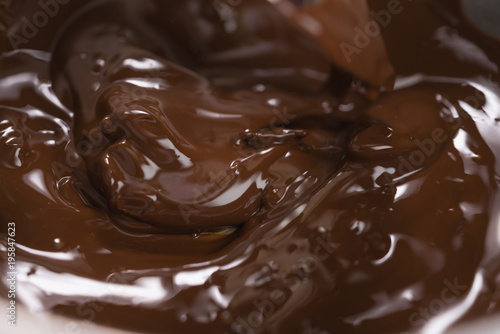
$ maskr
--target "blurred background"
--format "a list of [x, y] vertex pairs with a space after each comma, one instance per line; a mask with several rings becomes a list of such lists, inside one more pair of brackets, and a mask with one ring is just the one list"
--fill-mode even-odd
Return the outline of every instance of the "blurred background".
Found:
[[[469, 16], [470, 19], [473, 23], [486, 32], [499, 38], [500, 38], [500, 0], [463, 0], [463, 5], [465, 10]], [[500, 328], [498, 332], [500, 334]]]

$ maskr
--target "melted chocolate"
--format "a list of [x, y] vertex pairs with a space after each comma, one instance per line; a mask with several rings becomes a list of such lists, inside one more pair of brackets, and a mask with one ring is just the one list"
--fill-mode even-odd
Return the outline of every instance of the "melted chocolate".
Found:
[[[284, 13], [266, 1], [57, 0], [41, 2], [16, 1], [1, 9], [0, 72], [0, 222], [4, 234], [10, 221], [17, 225], [18, 298], [32, 309], [45, 309], [88, 320], [147, 333], [348, 333], [415, 332], [423, 327], [435, 333], [465, 319], [500, 310], [500, 247], [499, 234], [500, 130], [499, 43], [479, 33], [466, 22], [454, 1], [370, 1], [371, 15], [378, 20], [397, 78], [393, 91], [374, 89], [377, 85], [389, 87], [393, 72], [380, 36], [366, 29], [373, 27], [363, 1], [352, 1], [353, 20], [339, 27], [323, 25], [323, 34], [310, 34], [297, 17], [305, 15], [323, 24], [325, 11], [340, 23], [346, 13], [320, 9], [339, 5], [333, 0]], [[332, 41], [344, 40], [343, 60]], [[5, 263], [7, 246], [3, 238], [1, 260]]]

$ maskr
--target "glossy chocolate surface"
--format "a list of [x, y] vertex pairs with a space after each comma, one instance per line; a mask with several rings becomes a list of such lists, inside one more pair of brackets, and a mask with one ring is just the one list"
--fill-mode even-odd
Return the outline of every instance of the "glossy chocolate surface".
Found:
[[[43, 309], [144, 333], [414, 333], [423, 328], [435, 333], [465, 319], [500, 310], [500, 176], [500, 89], [499, 84], [500, 44], [468, 25], [455, 1], [369, 1], [372, 18], [340, 51], [346, 57], [367, 67], [351, 66], [326, 46], [329, 28], [313, 39], [292, 20], [266, 1], [55, 0], [46, 2], [15, 1], [0, 9], [0, 231], [5, 234], [8, 222], [16, 222], [19, 299], [34, 310]], [[384, 46], [397, 75], [393, 90], [386, 90], [393, 77]], [[351, 11], [368, 10], [362, 1], [353, 1]], [[376, 17], [384, 38], [370, 30]], [[304, 9], [312, 18], [323, 11], [311, 6]], [[6, 263], [6, 242], [1, 239], [1, 262]], [[342, 10], [332, 18], [343, 23]]]

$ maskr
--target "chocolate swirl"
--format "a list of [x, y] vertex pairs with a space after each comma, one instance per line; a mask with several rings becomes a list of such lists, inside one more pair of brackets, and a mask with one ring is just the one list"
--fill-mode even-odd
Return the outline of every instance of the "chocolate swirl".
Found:
[[[398, 74], [394, 91], [382, 93], [375, 102], [357, 77], [332, 65], [329, 56], [266, 1], [221, 2], [140, 0], [59, 2], [52, 20], [31, 39], [22, 43], [23, 17], [33, 17], [41, 8], [27, 1], [13, 17], [0, 54], [0, 215], [2, 232], [10, 221], [18, 226], [19, 296], [27, 305], [146, 333], [198, 333], [202, 331], [229, 333], [364, 333], [410, 331], [434, 324], [443, 312], [456, 321], [498, 309], [499, 245], [492, 235], [498, 232], [498, 124], [499, 113], [498, 44], [467, 25], [455, 7], [445, 2], [405, 2], [384, 31], [389, 54]], [[371, 9], [377, 16], [389, 7], [387, 1], [373, 1]], [[438, 300], [442, 309], [421, 314]], [[22, 48], [9, 48], [8, 40], [21, 42]], [[457, 305], [466, 305], [462, 313], [453, 309]], [[481, 280], [481, 290], [471, 288]]]

